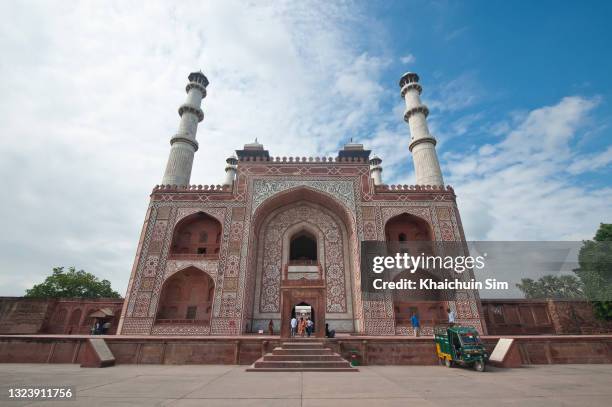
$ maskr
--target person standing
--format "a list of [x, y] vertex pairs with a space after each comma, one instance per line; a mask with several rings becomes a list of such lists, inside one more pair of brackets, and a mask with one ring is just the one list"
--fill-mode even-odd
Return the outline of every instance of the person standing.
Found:
[[455, 315], [454, 311], [453, 311], [449, 308], [447, 308], [448, 322], [449, 325], [452, 326], [455, 324]]
[[305, 328], [305, 321], [303, 317], [301, 317], [299, 322], [298, 325], [298, 335], [302, 337], [304, 336]]
[[269, 335], [274, 335], [274, 327], [273, 320], [270, 320], [268, 326]]
[[417, 313], [414, 313], [411, 318], [411, 321], [414, 332], [414, 336], [416, 337], [419, 336], [420, 324], [419, 318]]
[[313, 321], [309, 317], [306, 322], [306, 328], [307, 336], [310, 337], [313, 331], [313, 325], [314, 325]]
[[291, 329], [291, 337], [295, 337], [296, 335], [296, 333], [298, 322], [295, 316], [291, 319], [290, 323]]
[[329, 326], [329, 325], [327, 322], [325, 325], [325, 336], [328, 338], [334, 338], [336, 333], [335, 330], [331, 329], [330, 331]]

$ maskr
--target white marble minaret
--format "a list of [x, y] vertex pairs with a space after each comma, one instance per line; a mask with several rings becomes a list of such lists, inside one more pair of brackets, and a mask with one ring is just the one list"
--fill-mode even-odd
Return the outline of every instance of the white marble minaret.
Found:
[[382, 179], [382, 172], [383, 170], [381, 165], [382, 161], [376, 154], [369, 160], [371, 178], [373, 179], [374, 185], [381, 185], [383, 184]]
[[415, 73], [408, 72], [403, 75], [400, 80], [399, 85], [401, 89], [401, 96], [405, 99], [406, 107], [404, 119], [409, 125], [411, 137], [409, 148], [412, 153], [415, 168], [416, 178], [417, 185], [443, 185], [443, 179], [435, 148], [436, 144], [436, 140], [429, 132], [426, 119], [429, 112], [427, 106], [421, 103], [420, 96], [422, 88], [418, 82], [420, 77]]
[[234, 182], [236, 176], [238, 160], [236, 156], [234, 155], [233, 155], [226, 159], [227, 166], [226, 164], [225, 170], [226, 174], [225, 176], [224, 185], [228, 186], [232, 186]]
[[180, 106], [178, 112], [181, 117], [178, 132], [170, 139], [171, 149], [168, 161], [162, 182], [163, 185], [178, 185], [180, 186], [189, 185], [193, 162], [194, 154], [198, 149], [198, 144], [196, 140], [196, 136], [198, 123], [203, 120], [204, 114], [201, 108], [201, 101], [206, 95], [206, 88], [209, 82], [204, 74], [201, 71], [192, 73], [188, 76], [189, 82], [186, 87], [187, 97], [185, 103]]

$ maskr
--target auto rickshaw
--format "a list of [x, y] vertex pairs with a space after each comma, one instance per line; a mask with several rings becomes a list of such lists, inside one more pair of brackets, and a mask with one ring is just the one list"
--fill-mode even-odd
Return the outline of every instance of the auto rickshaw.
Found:
[[434, 328], [434, 335], [436, 346], [436, 351], [440, 364], [445, 364], [448, 368], [458, 365], [471, 366], [477, 371], [481, 372], [485, 371], [485, 365], [489, 358], [489, 355], [479, 338], [477, 330], [473, 327], [465, 326], [441, 326]]

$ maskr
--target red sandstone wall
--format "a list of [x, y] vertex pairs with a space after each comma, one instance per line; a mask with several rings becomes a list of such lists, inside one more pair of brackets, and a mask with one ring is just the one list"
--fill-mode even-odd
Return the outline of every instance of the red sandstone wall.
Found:
[[[262, 338], [232, 338], [228, 337], [179, 339], [174, 337], [138, 338], [116, 336], [105, 338], [118, 364], [234, 364], [249, 365], [259, 358], [264, 351], [269, 352], [274, 347], [279, 345], [279, 341]], [[612, 335], [586, 336], [515, 336], [523, 364], [612, 363]], [[352, 350], [356, 352], [361, 363], [372, 365], [437, 365], [434, 346], [432, 338], [383, 337], [379, 338], [353, 337], [327, 341], [326, 345], [350, 360]], [[85, 359], [87, 336], [0, 336], [0, 363], [82, 363]], [[489, 350], [493, 349], [499, 337], [482, 337]]]
[[0, 297], [0, 334], [35, 334], [39, 333], [62, 334], [89, 334], [93, 321], [88, 315], [101, 308], [110, 308], [115, 314], [115, 318], [111, 322], [111, 328], [108, 334], [114, 334], [117, 328], [119, 316], [123, 303], [123, 299], [89, 299], [79, 298], [57, 299], [36, 299], [20, 297]]
[[612, 332], [612, 323], [599, 320], [594, 316], [591, 305], [586, 301], [511, 299], [482, 299], [482, 308], [489, 335], [530, 335], [553, 334], [599, 334]]
[[20, 297], [0, 297], [0, 334], [34, 334], [42, 331], [49, 313], [53, 310], [54, 304], [54, 300], [24, 298]]

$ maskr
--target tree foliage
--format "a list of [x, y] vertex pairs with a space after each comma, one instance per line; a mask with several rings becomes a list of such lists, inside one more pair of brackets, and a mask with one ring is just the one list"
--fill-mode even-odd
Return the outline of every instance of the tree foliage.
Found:
[[515, 284], [524, 294], [526, 298], [531, 299], [580, 299], [584, 298], [582, 283], [579, 279], [572, 275], [562, 275], [558, 276], [550, 275], [546, 275], [537, 280], [526, 278], [521, 279], [521, 283]]
[[606, 224], [602, 223], [596, 233], [593, 240], [584, 241], [578, 257], [579, 268], [575, 269], [574, 271], [583, 283], [586, 296], [593, 304], [595, 315], [599, 318], [608, 320], [612, 320], [612, 224]]
[[106, 280], [100, 280], [94, 275], [83, 270], [76, 270], [75, 267], [71, 267], [66, 271], [61, 267], [55, 267], [52, 274], [46, 278], [44, 282], [35, 285], [30, 289], [26, 290], [25, 297], [42, 298], [70, 298], [74, 297], [87, 298], [120, 298], [120, 294], [112, 290], [110, 281]]

